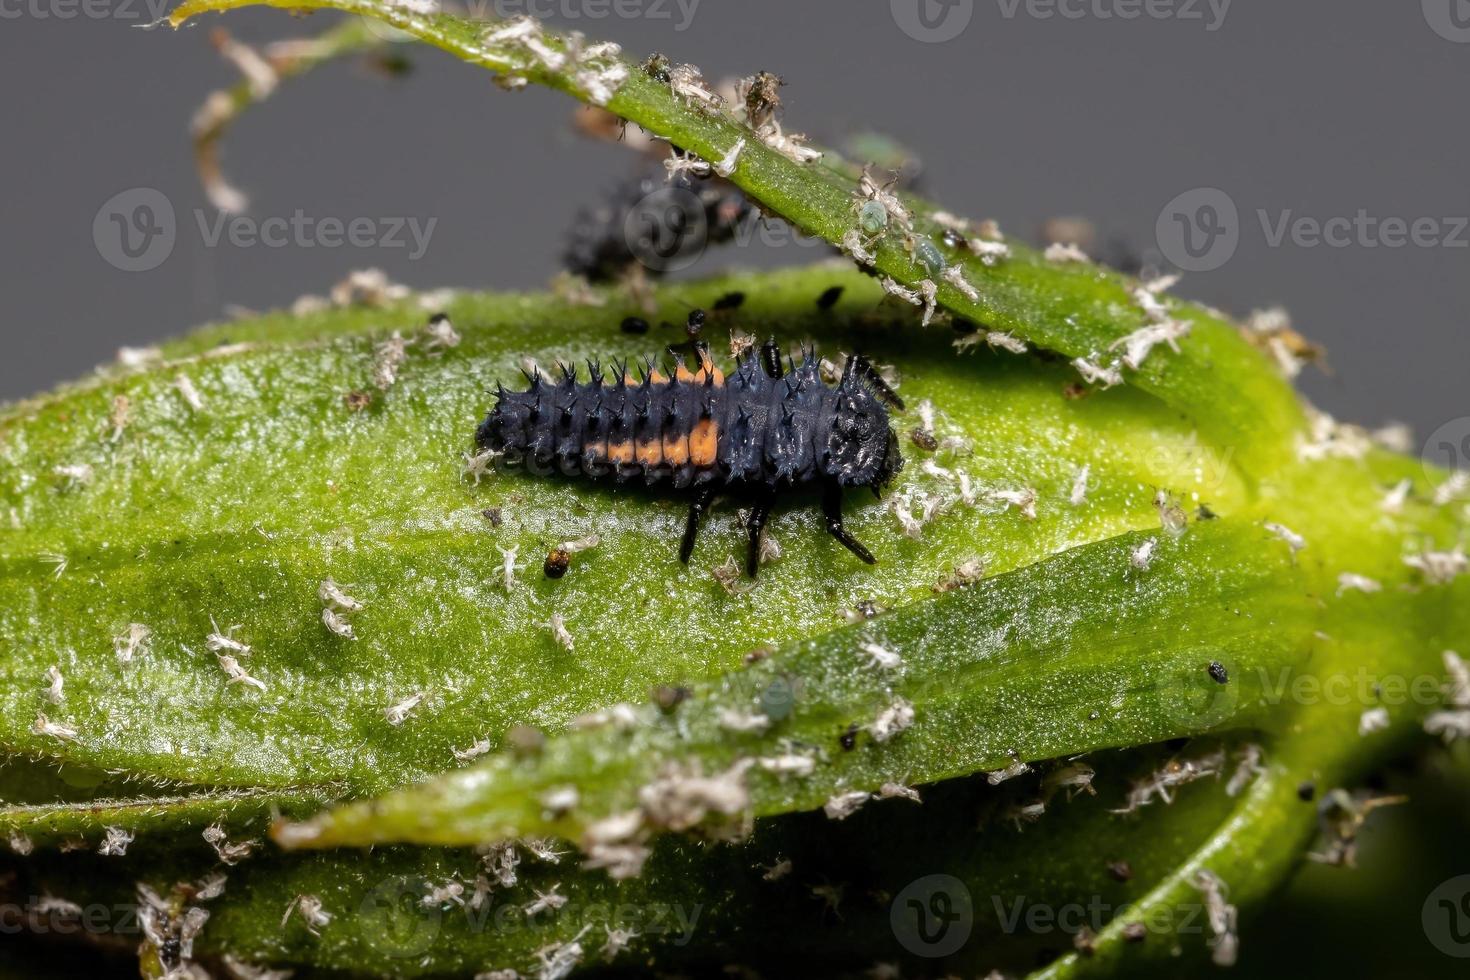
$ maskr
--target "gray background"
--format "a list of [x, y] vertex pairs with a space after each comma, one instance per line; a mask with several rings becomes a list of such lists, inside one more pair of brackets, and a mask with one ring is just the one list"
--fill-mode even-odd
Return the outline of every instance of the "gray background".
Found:
[[[1223, 269], [1189, 276], [1178, 291], [1240, 313], [1275, 302], [1288, 305], [1304, 333], [1329, 345], [1334, 375], [1308, 374], [1306, 390], [1333, 413], [1365, 423], [1405, 420], [1422, 436], [1466, 412], [1462, 381], [1470, 343], [1463, 328], [1470, 295], [1466, 248], [1270, 247], [1255, 213], [1416, 218], [1470, 215], [1465, 175], [1470, 136], [1460, 105], [1470, 71], [1470, 46], [1437, 35], [1418, 1], [1237, 0], [1214, 32], [1202, 20], [1033, 17], [1025, 3], [1009, 18], [1000, 0], [974, 0], [970, 26], [948, 43], [918, 43], [899, 30], [887, 0], [701, 0], [688, 24], [676, 4], [646, 0], [645, 17], [593, 19], [569, 0], [548, 0], [557, 23], [621, 41], [636, 55], [655, 48], [700, 64], [711, 79], [768, 67], [787, 78], [788, 126], [831, 138], [864, 126], [886, 131], [923, 153], [928, 192], [959, 213], [999, 219], [1008, 231], [1030, 234], [1050, 215], [1077, 214], [1149, 248], [1161, 209], [1180, 192], [1205, 185], [1225, 189], [1241, 209], [1241, 247]], [[631, 166], [627, 152], [570, 135], [571, 102], [548, 92], [502, 93], [482, 73], [431, 50], [414, 51], [415, 74], [390, 83], [351, 63], [337, 64], [290, 85], [243, 121], [226, 145], [226, 169], [252, 197], [251, 214], [439, 218], [427, 254], [415, 263], [401, 250], [204, 247], [192, 211], [205, 205], [192, 166], [185, 126], [205, 93], [236, 78], [207, 43], [214, 18], [184, 32], [138, 30], [143, 0], [108, 17], [59, 19], [61, 0], [0, 0], [0, 175], [4, 188], [0, 248], [4, 325], [0, 398], [20, 397], [108, 360], [119, 345], [153, 341], [217, 316], [231, 304], [264, 309], [328, 287], [349, 269], [377, 264], [412, 286], [538, 287], [555, 271], [563, 232], [575, 209]], [[162, 190], [179, 212], [179, 238], [172, 256], [153, 272], [121, 273], [100, 258], [91, 230], [98, 208], [116, 192], [141, 185]], [[328, 15], [295, 22], [279, 11], [241, 11], [221, 23], [252, 42], [322, 29]], [[811, 250], [754, 246], [711, 254], [703, 267], [808, 260]]]

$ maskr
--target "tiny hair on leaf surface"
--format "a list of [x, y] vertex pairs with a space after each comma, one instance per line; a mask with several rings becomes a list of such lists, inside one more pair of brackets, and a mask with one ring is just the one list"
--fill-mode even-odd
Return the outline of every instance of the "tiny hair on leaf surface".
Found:
[[[1379, 447], [1300, 401], [1275, 363], [1223, 315], [1055, 249], [1042, 254], [889, 188], [870, 170], [762, 127], [759, 99], [738, 116], [712, 99], [691, 66], [639, 67], [612, 48], [526, 20], [479, 22], [383, 0], [278, 1], [265, 5], [356, 14], [275, 67], [284, 75], [375, 45], [368, 17], [501, 76], [551, 86], [672, 142], [776, 216], [858, 259], [661, 285], [617, 283], [546, 294], [420, 293], [357, 273], [327, 300], [207, 328], [0, 411], [0, 842], [0, 900], [26, 896], [33, 915], [67, 915], [76, 903], [139, 903], [148, 919], [139, 957], [146, 977], [219, 961], [237, 976], [262, 968], [389, 976], [547, 975], [618, 968], [864, 971], [876, 964], [935, 965], [892, 915], [891, 897], [938, 873], [972, 888], [975, 939], [944, 956], [947, 970], [1068, 977], [1225, 962], [1251, 937], [1227, 907], [1257, 908], [1307, 855], [1351, 865], [1358, 832], [1381, 805], [1363, 786], [1388, 760], [1434, 747], [1463, 700], [1470, 608], [1455, 476]], [[869, 567], [828, 537], [811, 498], [780, 498], [757, 580], [738, 574], [750, 518], [740, 497], [715, 502], [689, 565], [677, 560], [688, 500], [665, 490], [533, 475], [503, 466], [474, 439], [499, 383], [553, 365], [660, 357], [694, 308], [712, 310], [704, 336], [717, 350], [767, 336], [835, 365], [861, 350], [908, 406], [890, 419], [909, 464], [883, 493], [845, 499], [848, 526], [879, 561]], [[1102, 896], [1113, 914], [1064, 952], [1007, 923], [1006, 896], [1058, 906]], [[1306, 699], [1296, 682], [1328, 683], [1363, 671], [1434, 681], [1428, 701]], [[187, 0], [168, 18], [173, 25], [256, 0]], [[945, 317], [976, 325], [991, 342], [959, 357]], [[247, 81], [215, 123], [270, 94]], [[1203, 905], [1215, 910], [1204, 934], [1186, 918]], [[202, 129], [205, 170], [221, 128]], [[1322, 807], [1302, 804], [1305, 783], [1321, 788]]]

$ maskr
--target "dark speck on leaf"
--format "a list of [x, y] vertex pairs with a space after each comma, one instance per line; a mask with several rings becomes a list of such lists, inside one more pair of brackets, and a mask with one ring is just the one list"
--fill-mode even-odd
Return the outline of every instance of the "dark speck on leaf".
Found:
[[857, 735], [859, 728], [858, 724], [853, 724], [839, 736], [839, 743], [845, 751], [850, 751], [855, 748]]
[[621, 328], [624, 333], [640, 335], [648, 333], [650, 326], [647, 321], [641, 318], [631, 316], [624, 319], [621, 324]]
[[544, 572], [547, 578], [554, 579], [560, 579], [565, 575], [569, 567], [571, 559], [570, 552], [562, 548], [556, 548], [549, 553], [544, 562]]
[[1125, 859], [1107, 863], [1107, 871], [1110, 877], [1119, 882], [1126, 882], [1132, 879], [1133, 875], [1133, 871], [1130, 864]]
[[689, 688], [680, 686], [659, 685], [652, 690], [652, 699], [661, 711], [665, 713], [671, 712], [690, 697], [692, 693]]
[[1298, 786], [1297, 791], [1298, 798], [1304, 802], [1312, 802], [1316, 794], [1316, 788], [1314, 783], [1310, 781], [1304, 781]]
[[491, 526], [497, 528], [501, 526], [502, 522], [502, 513], [500, 508], [496, 507], [482, 511], [482, 516], [489, 522]]
[[743, 292], [735, 291], [726, 294], [718, 298], [713, 305], [713, 309], [717, 311], [724, 311], [737, 309], [744, 304], [746, 296]]
[[817, 304], [818, 308], [825, 311], [830, 310], [835, 306], [842, 296], [845, 287], [841, 286], [833, 286], [824, 291], [817, 300]]
[[1222, 685], [1228, 683], [1229, 678], [1227, 670], [1222, 664], [1217, 661], [1212, 661], [1208, 666], [1208, 671], [1211, 678], [1217, 683]]

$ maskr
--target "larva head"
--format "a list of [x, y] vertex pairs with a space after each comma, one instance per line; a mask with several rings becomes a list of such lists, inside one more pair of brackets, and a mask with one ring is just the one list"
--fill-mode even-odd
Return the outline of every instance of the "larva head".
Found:
[[835, 480], [844, 487], [869, 486], [876, 491], [888, 482], [902, 468], [903, 462], [897, 439], [890, 427], [887, 409], [880, 397], [854, 369], [855, 360], [850, 360], [838, 387], [823, 460], [824, 475]]

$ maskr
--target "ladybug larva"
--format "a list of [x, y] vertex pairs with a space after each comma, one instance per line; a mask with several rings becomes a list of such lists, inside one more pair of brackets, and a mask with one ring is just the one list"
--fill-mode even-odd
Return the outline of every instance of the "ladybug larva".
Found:
[[588, 362], [589, 380], [579, 384], [575, 369], [562, 366], [559, 381], [528, 373], [529, 389], [516, 392], [497, 386], [497, 403], [476, 432], [479, 448], [503, 454], [504, 462], [536, 474], [613, 479], [619, 483], [640, 479], [646, 484], [688, 491], [693, 495], [679, 558], [688, 563], [701, 519], [718, 492], [749, 499], [747, 575], [757, 575], [761, 536], [777, 494], [798, 489], [820, 490], [827, 531], [863, 562], [875, 563], [873, 555], [844, 528], [841, 504], [845, 488], [869, 487], [876, 497], [903, 465], [898, 440], [890, 426], [887, 404], [902, 410], [902, 403], [863, 356], [850, 356], [835, 388], [822, 383], [815, 353], [807, 351], [801, 364], [785, 359], [773, 340], [741, 357], [728, 378], [714, 365], [706, 344], [695, 342], [696, 372], [679, 363], [670, 379], [649, 361], [634, 378], [623, 363], [608, 381], [597, 363]]

